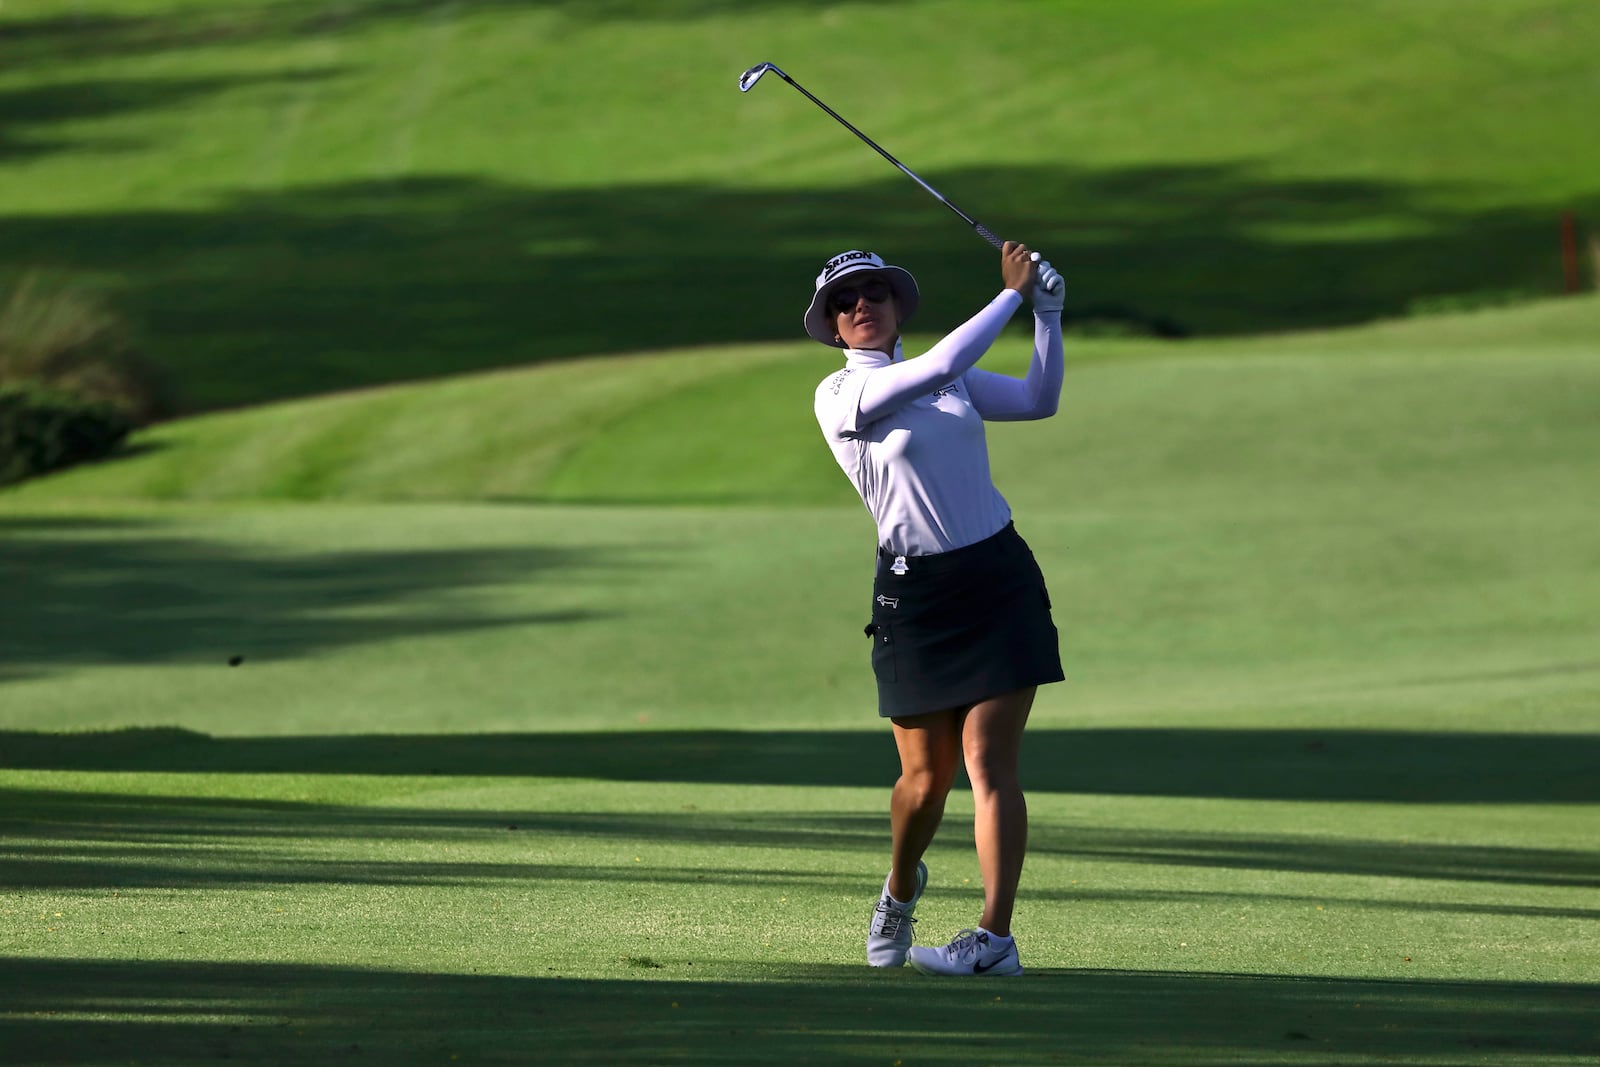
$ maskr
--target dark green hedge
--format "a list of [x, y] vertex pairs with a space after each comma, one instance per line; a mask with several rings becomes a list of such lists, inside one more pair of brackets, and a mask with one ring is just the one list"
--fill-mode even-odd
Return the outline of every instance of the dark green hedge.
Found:
[[133, 420], [118, 407], [103, 401], [88, 400], [63, 391], [26, 383], [0, 384], [0, 485], [10, 484], [36, 475], [107, 456], [118, 448], [133, 428]]

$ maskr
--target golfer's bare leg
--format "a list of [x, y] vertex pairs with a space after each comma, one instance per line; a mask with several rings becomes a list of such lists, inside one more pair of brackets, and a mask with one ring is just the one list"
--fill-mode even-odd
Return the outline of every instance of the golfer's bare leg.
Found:
[[895, 900], [910, 901], [916, 892], [916, 868], [938, 829], [961, 754], [961, 723], [957, 711], [949, 711], [892, 719], [902, 771], [894, 787], [891, 804], [892, 840], [892, 867], [887, 885]]
[[1008, 937], [1027, 844], [1027, 811], [1018, 769], [1021, 740], [1036, 691], [1029, 687], [975, 704], [966, 714], [962, 726], [962, 745], [975, 806], [974, 833], [986, 898], [980, 926], [994, 934]]

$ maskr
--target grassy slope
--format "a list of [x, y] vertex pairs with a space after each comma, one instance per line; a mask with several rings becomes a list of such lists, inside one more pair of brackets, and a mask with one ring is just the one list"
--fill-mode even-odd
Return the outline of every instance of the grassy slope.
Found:
[[389, 387], [169, 422], [134, 436], [128, 459], [67, 472], [62, 479], [44, 479], [19, 488], [19, 497], [194, 499], [331, 499], [400, 500], [527, 499], [539, 496], [572, 450], [617, 419], [656, 404], [706, 378], [723, 377], [774, 361], [773, 352], [716, 351], [570, 362], [456, 378], [446, 382]]
[[[528, 711], [515, 695], [527, 646], [543, 658], [541, 705], [561, 707], [571, 727], [626, 727], [638, 713], [680, 728], [742, 721], [750, 684], [764, 678], [800, 722], [849, 723], [856, 703], [814, 683], [856, 685], [853, 592], [866, 520], [819, 441], [804, 404], [819, 357], [778, 350], [686, 353], [533, 369], [177, 421], [150, 432], [135, 457], [34, 482], [6, 494], [7, 511], [37, 518], [18, 527], [24, 603], [62, 603], [59, 630], [14, 620], [13, 644], [48, 654], [73, 633], [96, 670], [13, 680], [23, 724], [139, 724], [177, 677], [201, 681], [200, 708], [239, 682], [212, 669], [236, 644], [286, 683], [231, 695], [292, 731], [312, 728], [349, 675], [353, 706], [383, 706], [392, 728], [429, 723], [454, 691], [480, 691], [479, 728], [513, 727]], [[1595, 301], [1571, 301], [1344, 333], [1167, 347], [1128, 343], [1090, 345], [1072, 371], [1062, 416], [1041, 424], [992, 428], [996, 474], [1059, 583], [1078, 685], [1045, 707], [1107, 722], [1133, 708], [1162, 722], [1270, 715], [1285, 707], [1336, 708], [1354, 724], [1376, 726], [1398, 704], [1439, 725], [1491, 724], [1537, 692], [1545, 729], [1567, 728], [1594, 690], [1587, 669], [1594, 601], [1593, 505]], [[601, 508], [386, 507], [383, 501], [472, 499], [605, 502]], [[437, 615], [462, 632], [442, 655], [409, 644]], [[187, 620], [171, 634], [141, 626], [143, 589], [170, 586], [150, 615]], [[745, 634], [748, 657], [704, 675], [681, 665], [718, 661], [729, 634]], [[305, 513], [260, 505], [283, 498], [377, 504]], [[796, 634], [832, 634], [814, 660], [791, 655]], [[262, 502], [169, 513], [154, 505], [170, 500]], [[419, 423], [435, 428], [426, 452], [394, 443]], [[729, 510], [684, 507], [695, 499], [769, 506]], [[620, 641], [638, 671], [609, 670]], [[773, 604], [785, 606], [782, 626], [764, 624]], [[86, 592], [54, 575], [85, 573]]]
[[[751, 681], [765, 678], [800, 721], [852, 722], [855, 703], [813, 683], [857, 684], [852, 641], [824, 642], [817, 661], [792, 656], [793, 634], [854, 633], [853, 587], [866, 520], [817, 437], [805, 403], [820, 357], [784, 347], [569, 364], [321, 399], [170, 423], [146, 434], [135, 457], [34, 482], [6, 494], [7, 510], [41, 517], [25, 603], [78, 602], [51, 574], [84, 572], [105, 585], [36, 639], [48, 650], [70, 633], [111, 659], [65, 686], [52, 673], [11, 683], [28, 723], [139, 724], [173, 679], [137, 665], [176, 657], [180, 675], [232, 687], [238, 679], [211, 670], [231, 645], [271, 661], [287, 639], [286, 683], [228, 697], [273, 709], [282, 729], [311, 729], [349, 674], [354, 706], [380, 705], [398, 729], [409, 706], [424, 726], [453, 691], [479, 691], [505, 715], [474, 712], [480, 728], [512, 727], [523, 715], [517, 671], [484, 670], [530, 645], [549, 658], [541, 703], [563, 707], [571, 726], [626, 727], [637, 713], [682, 728], [741, 720]], [[1110, 721], [1132, 708], [1163, 722], [1327, 706], [1373, 727], [1399, 702], [1423, 718], [1465, 728], [1462, 699], [1488, 725], [1537, 691], [1546, 728], [1564, 728], [1594, 692], [1585, 665], [1597, 592], [1591, 539], [1596, 303], [1588, 299], [1322, 335], [1170, 346], [1105, 341], [1079, 351], [1060, 418], [991, 430], [996, 475], [1059, 582], [1075, 659], [1074, 715]], [[259, 506], [179, 512], [196, 545], [188, 552], [159, 501], [268, 502], [287, 498], [326, 501], [586, 501], [611, 507], [554, 510], [355, 507], [303, 516]], [[171, 583], [215, 595], [178, 594], [179, 632], [161, 638], [127, 622], [142, 615], [139, 589]], [[407, 644], [441, 610], [473, 637], [443, 656]], [[382, 639], [357, 669], [309, 652], [365, 633], [369, 611]], [[750, 634], [752, 659], [704, 675], [675, 665], [714, 661], [731, 633]], [[354, 618], [294, 626], [303, 610], [316, 619], [352, 594]], [[621, 640], [641, 669], [621, 674], [607, 668]], [[773, 506], [727, 511], [683, 507], [695, 501]], [[105, 630], [91, 640], [80, 618], [107, 613]], [[772, 604], [784, 604], [784, 625], [763, 624]], [[770, 575], [766, 558], [804, 560]], [[427, 448], [401, 446], [427, 424]]]
[[[928, 3], [822, 8], [800, 3], [421, 4], [376, 0], [144, 0], [140, 4], [39, 0], [7, 15], [18, 29], [0, 38], [0, 99], [10, 120], [0, 154], [6, 240], [0, 276], [35, 268], [93, 279], [134, 317], [191, 407], [211, 407], [579, 354], [795, 337], [796, 309], [819, 260], [839, 247], [870, 243], [912, 263], [933, 295], [924, 328], [939, 329], [982, 291], [982, 246], [935, 203], [777, 80], [741, 96], [733, 76], [770, 56], [995, 229], [1024, 236], [1069, 266], [1074, 313], [1228, 333], [1362, 321], [1431, 301], [1549, 292], [1559, 284], [1554, 225], [1561, 209], [1600, 215], [1588, 114], [1598, 86], [1587, 44], [1600, 30], [1584, 0], [1499, 0], [1328, 5], [1294, 13], [1274, 2], [1112, 4]], [[703, 297], [708, 276], [736, 315], [707, 314]]]
[[[1236, 507], [1260, 485], [1290, 493], [1276, 508], [1346, 506], [1375, 494], [1413, 494], [1416, 481], [1444, 465], [1464, 477], [1441, 488], [1469, 501], [1489, 482], [1502, 492], [1541, 491], [1540, 479], [1578, 479], [1588, 441], [1585, 419], [1600, 302], [1583, 299], [1329, 333], [1182, 344], [1072, 340], [1063, 417], [1037, 426], [992, 428], [997, 470], [1045, 453], [1063, 461], [1035, 465], [1013, 490], [1024, 503], [1160, 508], [1180, 497], [1198, 507], [1208, 496]], [[97, 499], [504, 500], [627, 503], [851, 504], [855, 498], [817, 439], [807, 399], [833, 357], [805, 344], [679, 352], [460, 377], [442, 385], [395, 387], [172, 422], [135, 436], [131, 457], [35, 481], [10, 492], [15, 501]], [[1026, 357], [1025, 341], [1013, 331], [985, 365], [1017, 368]]]

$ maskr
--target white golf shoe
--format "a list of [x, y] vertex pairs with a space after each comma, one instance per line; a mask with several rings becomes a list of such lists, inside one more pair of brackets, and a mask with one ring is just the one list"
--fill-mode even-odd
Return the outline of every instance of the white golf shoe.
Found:
[[897, 902], [889, 893], [887, 876], [870, 925], [867, 941], [867, 961], [871, 967], [898, 967], [903, 965], [913, 941], [913, 912], [927, 884], [928, 874], [925, 864], [919, 861], [916, 874], [916, 890], [909, 902]]
[[908, 961], [914, 969], [924, 974], [944, 976], [1017, 976], [1023, 973], [1015, 941], [1009, 937], [1002, 940], [981, 929], [967, 929], [961, 931], [949, 945], [938, 947], [914, 947], [909, 950]]

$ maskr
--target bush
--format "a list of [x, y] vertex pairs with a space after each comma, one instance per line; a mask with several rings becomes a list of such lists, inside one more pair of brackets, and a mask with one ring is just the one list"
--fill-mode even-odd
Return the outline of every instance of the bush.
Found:
[[13, 383], [0, 385], [0, 485], [13, 483], [39, 474], [107, 456], [120, 445], [134, 426], [130, 416], [113, 405], [34, 385]]
[[0, 384], [33, 384], [117, 408], [136, 425], [144, 425], [171, 412], [161, 378], [135, 347], [127, 325], [91, 295], [58, 286], [48, 287], [31, 274], [18, 283], [0, 306]]

